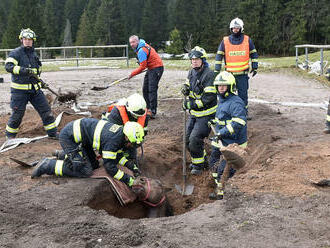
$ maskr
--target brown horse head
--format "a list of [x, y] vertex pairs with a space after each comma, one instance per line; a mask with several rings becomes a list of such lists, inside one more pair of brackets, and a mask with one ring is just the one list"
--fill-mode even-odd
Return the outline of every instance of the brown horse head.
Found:
[[132, 188], [133, 192], [137, 195], [139, 200], [144, 202], [149, 205], [153, 207], [155, 207], [159, 205], [164, 201], [165, 197], [165, 192], [162, 183], [158, 180], [145, 177], [137, 177], [134, 182], [132, 186]]

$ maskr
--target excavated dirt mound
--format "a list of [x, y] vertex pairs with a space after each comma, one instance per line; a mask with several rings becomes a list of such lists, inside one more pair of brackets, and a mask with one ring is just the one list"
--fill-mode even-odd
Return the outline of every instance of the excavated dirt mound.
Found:
[[[323, 134], [325, 110], [320, 109], [250, 104], [250, 114], [253, 118], [248, 124], [248, 148], [246, 158], [246, 165], [229, 180], [226, 186], [224, 200], [215, 202], [207, 199], [214, 186], [209, 171], [204, 171], [201, 176], [188, 176], [188, 183], [195, 186], [193, 194], [189, 196], [183, 196], [175, 190], [174, 184], [182, 185], [182, 143], [183, 115], [179, 99], [161, 99], [159, 113], [156, 119], [150, 121], [149, 130], [144, 146], [144, 155], [140, 163], [143, 175], [158, 179], [164, 184], [174, 216], [165, 218], [145, 219], [148, 210], [144, 204], [136, 202], [123, 208], [119, 204], [106, 181], [101, 179], [82, 179], [45, 176], [31, 181], [30, 177], [32, 169], [23, 168], [8, 159], [12, 157], [28, 162], [49, 156], [56, 149], [60, 148], [58, 141], [45, 139], [0, 154], [0, 247], [262, 247], [266, 246], [273, 247], [330, 247], [329, 223], [330, 219], [330, 187], [317, 187], [310, 182], [330, 178], [330, 137]], [[314, 82], [304, 82], [289, 75], [275, 74], [259, 74], [260, 80], [254, 82], [251, 92], [255, 97], [261, 94], [272, 100], [280, 101], [291, 95], [293, 101], [305, 101], [316, 102], [321, 96], [325, 99], [327, 89], [320, 87]], [[37, 113], [33, 110], [27, 110], [18, 137], [34, 137], [45, 133]], [[67, 123], [82, 116], [64, 114], [59, 130]], [[94, 118], [99, 118], [106, 107], [89, 108]], [[4, 131], [9, 115], [4, 114], [0, 120], [0, 131]], [[71, 111], [64, 105], [53, 108], [56, 115], [63, 111]], [[169, 92], [177, 87], [170, 84], [160, 89]], [[169, 71], [170, 75], [180, 77], [184, 74]], [[210, 143], [207, 139], [206, 150], [210, 152]], [[284, 86], [286, 91], [279, 92]], [[1, 136], [0, 143], [5, 140]], [[167, 82], [170, 77], [165, 75]]]

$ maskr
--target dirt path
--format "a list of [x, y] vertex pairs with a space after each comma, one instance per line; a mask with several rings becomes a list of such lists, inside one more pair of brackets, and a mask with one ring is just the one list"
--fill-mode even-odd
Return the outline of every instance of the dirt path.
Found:
[[[249, 145], [248, 166], [234, 176], [229, 182], [223, 201], [214, 202], [207, 199], [207, 195], [212, 189], [207, 171], [200, 177], [188, 178], [195, 186], [194, 195], [182, 198], [173, 188], [175, 183], [181, 184], [182, 122], [182, 114], [179, 101], [166, 99], [179, 97], [179, 89], [186, 76], [186, 72], [178, 71], [165, 71], [160, 86], [160, 113], [158, 118], [150, 122], [150, 130], [145, 143], [145, 157], [141, 168], [145, 175], [160, 179], [168, 189], [168, 197], [173, 207], [175, 216], [156, 219], [126, 219], [128, 218], [141, 218], [135, 213], [143, 212], [143, 206], [134, 205], [122, 209], [115, 206], [114, 198], [108, 186], [103, 180], [45, 177], [35, 180], [30, 179], [31, 169], [23, 169], [12, 162], [9, 158], [14, 157], [27, 161], [32, 161], [44, 156], [49, 156], [53, 150], [59, 148], [57, 141], [43, 140], [0, 154], [0, 247], [266, 247], [330, 247], [330, 188], [318, 188], [311, 185], [309, 180], [316, 180], [330, 177], [330, 137], [322, 134], [326, 111], [320, 108], [304, 107], [292, 107], [251, 103], [250, 110], [253, 120], [248, 123]], [[142, 76], [102, 92], [90, 91], [93, 85], [102, 85], [127, 75], [130, 70], [97, 70], [93, 71], [44, 73], [44, 79], [56, 89], [60, 88], [64, 91], [81, 91], [78, 101], [101, 102], [118, 99], [137, 90], [141, 91]], [[316, 82], [293, 76], [285, 71], [259, 74], [251, 81], [250, 98], [282, 102], [321, 103], [328, 100], [330, 90]], [[21, 136], [29, 137], [43, 134], [42, 126], [35, 112], [28, 111], [23, 122]], [[8, 85], [9, 78], [7, 74], [0, 76], [5, 78], [6, 83], [0, 85], [1, 103], [0, 112], [3, 116], [0, 121], [0, 132], [4, 131], [8, 115], [9, 90]], [[91, 109], [94, 117], [98, 117], [105, 107], [95, 107]], [[58, 113], [66, 107], [55, 105], [54, 112]], [[79, 117], [65, 116], [64, 123]], [[0, 144], [5, 140], [1, 135]]]

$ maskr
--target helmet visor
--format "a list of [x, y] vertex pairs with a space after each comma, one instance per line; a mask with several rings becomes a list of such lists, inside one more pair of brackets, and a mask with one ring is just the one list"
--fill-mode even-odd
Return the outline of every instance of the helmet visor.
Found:
[[146, 112], [146, 110], [144, 109], [140, 109], [136, 111], [132, 111], [134, 115], [139, 116], [143, 116]]

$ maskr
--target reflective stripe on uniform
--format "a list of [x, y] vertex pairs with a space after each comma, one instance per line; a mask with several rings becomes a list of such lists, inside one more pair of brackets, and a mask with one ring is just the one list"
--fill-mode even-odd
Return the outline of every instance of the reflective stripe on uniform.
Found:
[[222, 64], [222, 61], [215, 61], [215, 64]]
[[47, 130], [45, 131], [50, 130], [57, 127], [55, 122], [49, 124], [45, 126], [44, 125], [44, 129]]
[[250, 54], [258, 52], [256, 51], [258, 50], [254, 49], [250, 51]]
[[251, 59], [251, 62], [258, 62], [258, 59]]
[[75, 143], [78, 143], [82, 141], [81, 130], [80, 125], [81, 119], [77, 119], [79, 120], [75, 120], [73, 124], [73, 132]]
[[13, 71], [14, 74], [19, 74], [20, 70], [21, 67], [19, 66], [14, 66]]
[[210, 115], [216, 112], [217, 105], [216, 105], [211, 108], [201, 111], [192, 110], [191, 109], [190, 114], [196, 117], [201, 117]]
[[11, 57], [8, 57], [5, 62], [5, 64], [9, 63], [13, 63], [14, 65], [18, 65], [18, 61], [15, 59]]
[[11, 83], [11, 88], [23, 90], [31, 90], [32, 88], [32, 84], [20, 84], [12, 82]]
[[193, 164], [199, 164], [204, 163], [205, 159], [204, 160], [204, 156], [200, 158], [194, 158], [192, 157], [191, 159]]
[[102, 151], [102, 158], [107, 159], [116, 159], [117, 153], [118, 152], [106, 151]]
[[204, 92], [207, 93], [217, 93], [215, 86], [208, 86], [204, 88]]
[[217, 54], [223, 55], [226, 54], [222, 51], [217, 51]]
[[119, 180], [124, 176], [124, 172], [123, 171], [118, 169], [117, 173], [114, 175], [114, 178], [118, 180]]
[[100, 146], [101, 133], [104, 126], [107, 122], [108, 121], [101, 120], [97, 123], [94, 133], [93, 144], [93, 148], [97, 150], [99, 150]]
[[243, 148], [246, 148], [248, 143], [246, 142], [239, 145], [239, 146]]
[[203, 106], [203, 102], [200, 100], [196, 100], [195, 102], [198, 108], [202, 108]]
[[330, 121], [330, 115], [327, 115], [327, 119], [326, 119], [329, 123]]
[[19, 132], [19, 128], [14, 129], [16, 128], [12, 128], [7, 125], [6, 126], [6, 131], [10, 133], [18, 133]]
[[57, 160], [55, 166], [55, 175], [59, 176], [63, 176], [63, 166], [64, 160]]
[[123, 166], [125, 165], [128, 160], [127, 159], [124, 155], [119, 161], [119, 164]]
[[231, 119], [233, 120], [232, 121], [236, 122], [244, 126], [246, 125], [246, 121], [240, 118], [235, 117]]

